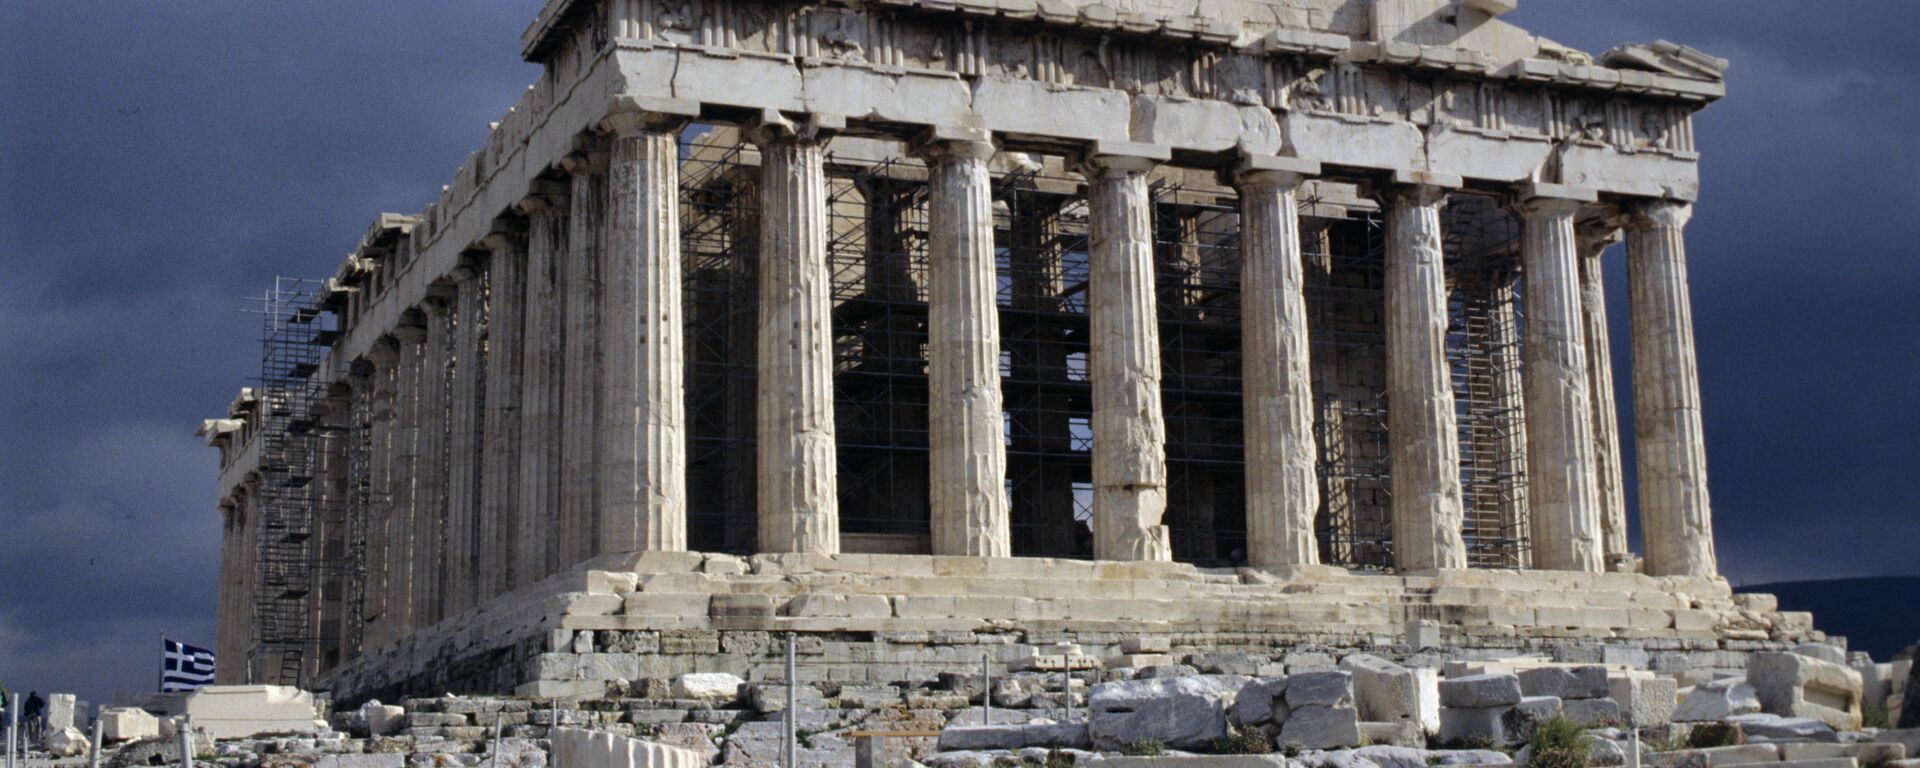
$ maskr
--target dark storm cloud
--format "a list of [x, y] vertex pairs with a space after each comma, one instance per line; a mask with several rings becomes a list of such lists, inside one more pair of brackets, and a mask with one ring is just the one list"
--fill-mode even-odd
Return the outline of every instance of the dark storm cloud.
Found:
[[[236, 309], [276, 274], [326, 275], [379, 210], [418, 211], [538, 72], [517, 60], [518, 37], [538, 2], [429, 3], [73, 0], [0, 6], [0, 435], [0, 682], [14, 689], [77, 689], [90, 698], [151, 685], [157, 631], [210, 643], [219, 524], [213, 508], [214, 454], [190, 435], [199, 419], [216, 415], [258, 365], [253, 320]], [[1914, 572], [1920, 522], [1913, 505], [1920, 402], [1914, 395], [1920, 261], [1906, 235], [1920, 199], [1911, 137], [1920, 134], [1920, 99], [1910, 86], [1920, 65], [1905, 39], [1920, 23], [1918, 5], [1695, 2], [1526, 3], [1511, 21], [1587, 51], [1664, 36], [1733, 59], [1729, 98], [1698, 118], [1706, 190], [1688, 235], [1720, 551], [1727, 574], [1740, 581]], [[1610, 266], [1616, 360], [1625, 373], [1624, 280], [1616, 253]]]

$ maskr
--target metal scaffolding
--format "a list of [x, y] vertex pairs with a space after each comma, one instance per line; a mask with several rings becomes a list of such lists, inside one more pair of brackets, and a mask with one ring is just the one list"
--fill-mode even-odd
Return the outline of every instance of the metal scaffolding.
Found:
[[255, 611], [255, 634], [247, 662], [252, 680], [299, 685], [313, 663], [317, 637], [314, 595], [322, 580], [316, 532], [322, 521], [337, 518], [337, 494], [325, 493], [322, 471], [329, 445], [340, 436], [338, 428], [321, 413], [326, 388], [315, 381], [314, 372], [340, 333], [332, 315], [318, 307], [317, 297], [324, 284], [318, 280], [278, 277], [261, 298], [259, 311], [262, 317], [260, 395], [263, 404], [259, 440], [258, 525], [256, 529], [257, 575], [252, 599]]
[[[925, 551], [928, 533], [926, 327], [927, 192], [924, 168], [887, 142], [830, 145], [826, 159], [839, 501], [843, 533], [886, 551]], [[1044, 163], [995, 173], [993, 190], [1009, 504], [1015, 555], [1088, 558], [1091, 554], [1091, 396], [1087, 373], [1087, 206], [1081, 181]], [[1241, 388], [1238, 211], [1231, 189], [1159, 181], [1151, 189], [1167, 438], [1167, 515], [1175, 559], [1213, 567], [1245, 562], [1245, 477]], [[754, 380], [757, 301], [757, 154], [729, 129], [683, 138], [682, 239], [686, 269], [691, 545], [709, 551], [751, 552], [754, 542]], [[1324, 561], [1360, 567], [1390, 567], [1393, 561], [1386, 414], [1382, 220], [1372, 212], [1318, 219], [1323, 200], [1301, 202], [1322, 489], [1317, 525]], [[1448, 355], [1456, 390], [1470, 559], [1478, 567], [1513, 567], [1525, 562], [1523, 443], [1519, 436], [1517, 319], [1512, 295], [1517, 227], [1491, 200], [1465, 195], [1444, 214], [1450, 291]]]

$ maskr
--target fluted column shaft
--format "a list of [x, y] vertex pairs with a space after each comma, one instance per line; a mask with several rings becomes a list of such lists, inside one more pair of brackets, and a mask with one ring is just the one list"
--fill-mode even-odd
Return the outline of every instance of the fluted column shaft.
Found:
[[1296, 192], [1318, 165], [1285, 158], [1261, 158], [1238, 173], [1237, 186], [1240, 204], [1242, 360], [1248, 561], [1254, 568], [1317, 564], [1319, 560], [1313, 521], [1320, 505], [1308, 328], [1304, 292], [1304, 274]]
[[839, 546], [832, 380], [831, 283], [827, 263], [827, 204], [822, 140], [764, 125], [754, 135], [762, 156], [758, 357], [758, 404], [757, 438], [759, 550], [763, 552], [838, 553]]
[[1462, 535], [1463, 513], [1457, 424], [1445, 344], [1448, 316], [1439, 213], [1447, 191], [1438, 186], [1414, 185], [1393, 187], [1385, 194], [1388, 211], [1385, 290], [1391, 505], [1396, 566], [1403, 571], [1466, 568], [1466, 552]]
[[420, 454], [413, 497], [412, 552], [412, 612], [415, 629], [430, 626], [444, 616], [441, 574], [444, 562], [443, 529], [448, 500], [449, 414], [449, 370], [452, 328], [451, 309], [444, 299], [437, 296], [428, 300], [425, 307], [426, 322], [422, 354], [419, 402]]
[[1006, 557], [1011, 555], [1011, 529], [1005, 489], [1006, 463], [999, 368], [1000, 341], [991, 185], [987, 162], [996, 149], [990, 142], [953, 140], [931, 142], [921, 150], [929, 166], [928, 349], [930, 496], [932, 551], [935, 555]]
[[560, 280], [561, 262], [568, 246], [565, 197], [542, 193], [528, 198], [518, 206], [528, 218], [525, 309], [523, 315], [522, 382], [520, 415], [520, 456], [518, 498], [513, 539], [516, 568], [512, 586], [516, 588], [544, 578], [555, 570], [558, 560], [558, 540], [566, 526], [560, 516], [562, 424], [561, 420], [564, 354], [563, 299]]
[[520, 463], [520, 421], [526, 270], [524, 233], [497, 232], [486, 239], [489, 248], [484, 425], [486, 439], [482, 461], [482, 492], [475, 551], [477, 598], [481, 602], [508, 589], [513, 582], [514, 562], [513, 532]]
[[682, 262], [679, 235], [678, 118], [642, 112], [620, 112], [603, 123], [614, 134], [608, 173], [608, 211], [600, 343], [602, 385], [598, 392], [600, 473], [597, 553], [686, 549], [686, 433], [684, 415], [684, 309], [682, 305]]
[[1610, 349], [1601, 256], [1607, 247], [1618, 240], [1618, 229], [1610, 229], [1603, 233], [1576, 233], [1580, 255], [1581, 311], [1584, 349], [1586, 353], [1589, 400], [1595, 456], [1597, 504], [1600, 511], [1604, 553], [1610, 569], [1617, 569], [1631, 557]]
[[1081, 165], [1088, 181], [1089, 223], [1088, 309], [1090, 328], [1089, 370], [1092, 393], [1094, 557], [1103, 560], [1170, 560], [1169, 530], [1161, 523], [1166, 506], [1165, 428], [1161, 388], [1162, 368], [1155, 297], [1151, 206], [1146, 179], [1155, 162], [1145, 158], [1116, 155], [1094, 155]]
[[394, 421], [393, 406], [394, 361], [398, 358], [391, 338], [377, 341], [367, 353], [367, 415], [368, 447], [367, 466], [366, 573], [360, 584], [361, 614], [367, 626], [360, 638], [366, 649], [371, 650], [385, 645], [390, 634], [387, 612], [387, 549], [391, 541], [387, 535], [387, 520], [393, 516]]
[[1588, 193], [1565, 196], [1534, 196], [1521, 200], [1517, 207], [1522, 223], [1522, 253], [1526, 318], [1523, 350], [1529, 504], [1533, 568], [1596, 572], [1605, 569], [1595, 466], [1574, 221]]
[[481, 467], [484, 448], [482, 394], [486, 370], [483, 350], [486, 298], [484, 281], [479, 274], [465, 268], [456, 271], [452, 315], [452, 357], [449, 396], [449, 444], [444, 561], [442, 581], [444, 615], [452, 615], [476, 606], [480, 593], [475, 584], [475, 558], [483, 553], [475, 546], [481, 494]]
[[604, 151], [571, 156], [566, 163], [571, 176], [568, 246], [561, 268], [565, 304], [564, 313], [562, 427], [560, 516], [565, 525], [558, 566], [564, 568], [593, 556], [598, 527], [597, 512], [600, 486], [596, 481], [599, 432], [599, 405], [604, 376], [599, 353], [603, 299], [603, 248], [607, 155]]
[[1717, 573], [1707, 481], [1701, 406], [1682, 228], [1692, 212], [1688, 204], [1656, 200], [1637, 207], [1627, 230], [1636, 448], [1642, 537], [1647, 573], [1654, 575], [1712, 576]]
[[418, 475], [422, 463], [423, 433], [421, 426], [421, 398], [423, 383], [425, 329], [416, 320], [403, 322], [393, 333], [398, 341], [394, 403], [396, 429], [393, 434], [394, 458], [390, 489], [392, 507], [384, 530], [387, 537], [387, 599], [386, 612], [390, 640], [403, 637], [413, 630], [413, 582], [415, 559], [414, 520], [416, 513]]

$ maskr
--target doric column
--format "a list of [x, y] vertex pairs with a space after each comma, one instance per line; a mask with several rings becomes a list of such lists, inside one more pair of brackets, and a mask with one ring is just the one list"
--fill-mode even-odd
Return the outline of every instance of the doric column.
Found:
[[412, 541], [413, 577], [412, 602], [415, 629], [430, 626], [444, 617], [442, 573], [444, 569], [443, 532], [448, 500], [449, 410], [449, 371], [453, 315], [447, 301], [448, 286], [435, 285], [424, 305], [426, 319], [419, 400], [420, 459], [416, 471], [413, 510]]
[[[245, 658], [246, 636], [250, 628], [240, 624], [240, 607], [241, 593], [240, 571], [242, 551], [239, 534], [243, 521], [242, 503], [235, 496], [229, 495], [221, 500], [222, 535], [219, 568], [219, 586], [217, 594], [215, 651], [217, 656], [236, 660]], [[240, 684], [244, 682], [241, 665], [229, 663], [225, 665], [216, 665], [216, 683], [222, 685]]]
[[367, 354], [369, 402], [368, 501], [365, 520], [365, 571], [361, 586], [364, 649], [369, 651], [383, 647], [391, 637], [389, 618], [386, 613], [390, 539], [386, 531], [393, 507], [391, 483], [395, 463], [394, 440], [394, 386], [397, 351], [390, 337], [377, 340]]
[[838, 553], [839, 549], [832, 377], [831, 281], [827, 263], [827, 202], [823, 163], [824, 136], [819, 126], [770, 121], [756, 126], [751, 135], [762, 156], [758, 360], [758, 535], [760, 552]]
[[678, 131], [695, 106], [668, 104], [666, 112], [622, 101], [602, 124], [613, 135], [608, 174], [608, 211], [600, 343], [602, 386], [597, 394], [600, 419], [597, 552], [686, 549], [686, 430], [684, 420], [684, 317], [679, 222]]
[[1248, 563], [1255, 567], [1311, 565], [1319, 562], [1314, 523], [1319, 503], [1310, 348], [1304, 291], [1304, 273], [1296, 191], [1311, 176], [1319, 172], [1319, 163], [1284, 157], [1247, 156], [1234, 177], [1240, 201], [1242, 360]]
[[1140, 145], [1095, 148], [1078, 165], [1088, 182], [1089, 225], [1088, 308], [1090, 328], [1089, 368], [1092, 399], [1093, 556], [1101, 560], [1170, 560], [1169, 529], [1161, 523], [1166, 505], [1165, 429], [1161, 387], [1162, 369], [1155, 296], [1151, 204], [1146, 183], [1150, 170], [1169, 156], [1166, 149]]
[[482, 456], [489, 442], [485, 438], [482, 394], [487, 371], [483, 343], [486, 330], [485, 276], [467, 258], [449, 275], [454, 281], [454, 297], [451, 313], [453, 338], [448, 411], [449, 435], [447, 513], [444, 525], [446, 547], [442, 577], [444, 615], [452, 616], [475, 606], [482, 592], [476, 585], [476, 559], [484, 553], [476, 544], [480, 513]]
[[1532, 565], [1536, 569], [1599, 572], [1605, 566], [1593, 445], [1574, 222], [1582, 204], [1596, 199], [1591, 190], [1547, 184], [1532, 184], [1522, 191], [1516, 207], [1522, 223], [1522, 260], [1526, 317], [1523, 349], [1528, 491]]
[[987, 162], [996, 150], [984, 133], [974, 138], [935, 137], [918, 147], [929, 168], [928, 322], [929, 450], [930, 505], [933, 555], [1004, 557], [1011, 555], [1011, 530], [1005, 490], [1006, 465], [999, 366], [1000, 342], [991, 183]]
[[560, 516], [562, 423], [561, 419], [564, 353], [564, 333], [560, 267], [567, 248], [566, 185], [537, 179], [533, 193], [517, 206], [528, 219], [525, 308], [522, 322], [520, 436], [520, 456], [518, 498], [513, 539], [515, 570], [512, 587], [517, 588], [546, 577], [557, 567], [558, 541], [565, 526]]
[[1464, 520], [1456, 414], [1446, 355], [1447, 303], [1439, 213], [1450, 185], [1423, 183], [1398, 184], [1385, 191], [1388, 242], [1385, 257], [1385, 291], [1391, 504], [1396, 567], [1403, 571], [1465, 568], [1467, 563], [1462, 528]]
[[598, 336], [602, 332], [603, 290], [607, 151], [598, 149], [572, 154], [564, 163], [571, 176], [568, 248], [561, 265], [564, 305], [564, 328], [561, 468], [563, 477], [560, 506], [565, 533], [558, 565], [564, 568], [593, 556], [598, 524], [597, 516], [599, 485], [596, 481], [599, 432], [598, 406], [603, 379]]
[[526, 238], [524, 232], [504, 221], [483, 241], [490, 253], [487, 270], [486, 373], [484, 386], [482, 488], [473, 562], [476, 567], [476, 600], [482, 602], [510, 588], [513, 582], [514, 556], [512, 537], [518, 490], [523, 339], [526, 274]]
[[1603, 547], [1609, 570], [1624, 570], [1632, 560], [1629, 542], [1624, 489], [1601, 257], [1607, 248], [1621, 239], [1617, 223], [1609, 222], [1598, 230], [1583, 228], [1575, 230], [1580, 257], [1581, 309], [1584, 348], [1586, 353], [1590, 411], [1595, 454], [1597, 503], [1600, 513]]
[[386, 614], [390, 640], [403, 637], [415, 630], [413, 578], [417, 561], [414, 534], [417, 498], [416, 491], [424, 444], [421, 412], [426, 331], [418, 311], [408, 311], [393, 332], [397, 345], [397, 355], [394, 406], [396, 428], [393, 434], [394, 458], [390, 489], [392, 504], [384, 531], [387, 538], [387, 583]]
[[1712, 576], [1717, 572], [1710, 511], [1699, 387], [1682, 230], [1692, 210], [1689, 204], [1670, 201], [1649, 201], [1636, 207], [1628, 227], [1628, 265], [1639, 508], [1647, 574], [1656, 575]]

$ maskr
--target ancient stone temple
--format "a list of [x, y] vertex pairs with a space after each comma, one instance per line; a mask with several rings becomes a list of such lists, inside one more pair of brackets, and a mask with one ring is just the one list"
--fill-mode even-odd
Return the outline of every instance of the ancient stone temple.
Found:
[[[1499, 20], [1515, 0], [550, 0], [523, 37], [523, 55], [545, 71], [425, 211], [379, 216], [330, 280], [282, 282], [269, 292], [262, 379], [202, 430], [220, 451], [224, 540], [218, 642], [224, 676], [329, 687], [339, 696], [454, 691], [595, 696], [612, 683], [718, 670], [760, 679], [775, 666], [779, 633], [798, 632], [809, 673], [847, 681], [906, 679], [951, 667], [1008, 664], [1058, 641], [1095, 649], [1280, 647], [1639, 648], [1687, 665], [1739, 667], [1739, 654], [1808, 637], [1810, 618], [1731, 591], [1716, 572], [1683, 234], [1699, 186], [1690, 115], [1722, 95], [1724, 61], [1666, 41], [1583, 54]], [[1623, 258], [1627, 297], [1637, 488], [1624, 485], [1602, 263]]]

